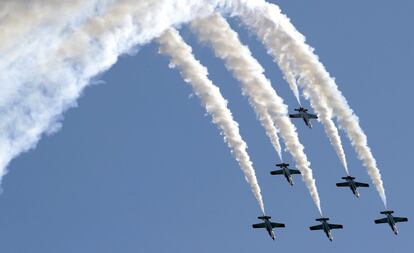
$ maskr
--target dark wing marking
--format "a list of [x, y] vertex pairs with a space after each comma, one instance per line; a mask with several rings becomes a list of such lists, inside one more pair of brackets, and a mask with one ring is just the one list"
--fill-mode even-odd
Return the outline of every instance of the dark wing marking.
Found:
[[273, 175], [280, 175], [284, 174], [283, 171], [284, 170], [278, 170], [274, 171], [271, 171], [270, 174]]
[[312, 226], [308, 228], [311, 230], [323, 230], [323, 226], [321, 225], [315, 225], [317, 226]]
[[396, 223], [399, 222], [406, 222], [409, 220], [407, 218], [403, 217], [395, 217], [393, 218]]
[[350, 183], [348, 182], [344, 182], [340, 183], [336, 183], [336, 186], [339, 187], [349, 187], [350, 185]]
[[285, 224], [280, 223], [276, 223], [272, 222], [271, 223], [272, 228], [279, 227], [285, 227]]
[[369, 184], [357, 182], [355, 182], [355, 185], [358, 187], [369, 187]]
[[300, 174], [302, 173], [298, 170], [293, 169], [289, 169], [290, 174]]
[[378, 219], [374, 221], [376, 224], [387, 223], [388, 223], [388, 219], [386, 218], [381, 218], [383, 219]]
[[301, 118], [302, 116], [302, 114], [289, 114], [289, 117], [292, 118]]
[[343, 225], [337, 224], [328, 224], [329, 228], [332, 229], [342, 229], [343, 227]]
[[252, 227], [255, 228], [265, 228], [266, 227], [265, 223], [260, 223], [258, 224], [253, 224]]

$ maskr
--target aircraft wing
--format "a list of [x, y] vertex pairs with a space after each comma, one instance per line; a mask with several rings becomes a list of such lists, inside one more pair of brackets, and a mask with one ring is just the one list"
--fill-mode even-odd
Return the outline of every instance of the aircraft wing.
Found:
[[323, 226], [321, 225], [315, 225], [317, 226], [312, 226], [308, 228], [311, 230], [323, 230]]
[[388, 219], [386, 218], [381, 218], [383, 219], [379, 219], [374, 221], [376, 224], [387, 223], [388, 223]]
[[343, 227], [343, 225], [335, 224], [328, 224], [329, 228], [332, 229], [342, 229]]
[[319, 117], [317, 115], [313, 114], [308, 114], [309, 118], [313, 119], [317, 119]]
[[273, 175], [282, 175], [283, 174], [283, 170], [277, 170], [275, 171], [271, 171], [270, 174]]
[[279, 227], [285, 227], [285, 224], [280, 223], [276, 223], [272, 222], [271, 223], [272, 228]]
[[253, 224], [252, 227], [255, 228], [265, 228], [266, 227], [265, 223], [260, 223], [258, 224]]
[[369, 184], [357, 182], [355, 182], [355, 185], [358, 187], [369, 187]]
[[336, 186], [339, 187], [349, 187], [350, 186], [349, 182], [342, 182], [340, 183], [336, 183]]
[[302, 173], [298, 170], [293, 169], [289, 169], [290, 174], [300, 174]]
[[302, 114], [289, 114], [289, 117], [292, 118], [301, 118], [302, 116]]
[[393, 218], [396, 223], [399, 222], [406, 222], [409, 220], [407, 218], [403, 217], [393, 217]]

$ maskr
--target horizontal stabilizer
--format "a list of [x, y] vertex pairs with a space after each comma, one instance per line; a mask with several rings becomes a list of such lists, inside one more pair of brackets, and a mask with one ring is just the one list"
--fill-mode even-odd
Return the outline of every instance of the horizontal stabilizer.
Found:
[[276, 166], [281, 167], [287, 167], [290, 165], [286, 163], [279, 163], [281, 164], [276, 164]]
[[285, 224], [280, 223], [276, 223], [272, 222], [271, 223], [272, 228], [278, 228], [285, 227]]
[[265, 223], [260, 223], [258, 224], [253, 224], [252, 227], [255, 228], [265, 228], [266, 227]]
[[260, 219], [264, 220], [262, 219], [267, 219], [267, 220], [272, 218], [273, 217], [269, 216], [263, 215], [265, 216], [260, 216], [256, 218]]
[[327, 221], [330, 219], [328, 218], [318, 218], [314, 220], [318, 221]]
[[393, 211], [383, 211], [379, 213], [383, 214], [391, 214], [395, 212]]
[[374, 221], [376, 225], [377, 224], [388, 223], [388, 219], [386, 218], [381, 218], [383, 219], [379, 219]]
[[347, 179], [354, 180], [355, 178], [356, 177], [348, 176], [346, 177], [342, 177], [342, 179], [346, 180]]

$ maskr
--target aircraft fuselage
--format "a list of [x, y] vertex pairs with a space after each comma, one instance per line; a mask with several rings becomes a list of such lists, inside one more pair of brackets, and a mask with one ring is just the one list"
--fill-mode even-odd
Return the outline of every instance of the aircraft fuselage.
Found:
[[349, 182], [349, 185], [351, 190], [354, 195], [358, 198], [360, 197], [360, 195], [357, 189], [357, 187], [354, 180], [350, 179], [346, 179], [347, 182]]
[[388, 223], [395, 235], [398, 235], [398, 231], [396, 225], [396, 224], [392, 215], [391, 214], [387, 214], [387, 221]]
[[322, 223], [323, 229], [326, 235], [331, 242], [333, 239], [333, 237], [331, 231], [327, 222], [326, 221], [322, 221]]
[[266, 229], [270, 237], [274, 240], [275, 240], [275, 234], [273, 230], [272, 226], [269, 220], [264, 220], [264, 221], [266, 225]]
[[283, 167], [283, 169], [284, 175], [286, 179], [291, 186], [293, 186], [294, 183], [293, 182], [292, 176], [288, 168], [289, 167]]

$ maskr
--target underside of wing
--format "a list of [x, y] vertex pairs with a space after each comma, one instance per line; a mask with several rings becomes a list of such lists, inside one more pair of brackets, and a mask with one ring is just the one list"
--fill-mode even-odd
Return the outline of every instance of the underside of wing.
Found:
[[300, 114], [289, 114], [289, 117], [292, 118], [300, 118], [303, 116]]
[[343, 182], [341, 183], [336, 183], [336, 186], [339, 187], [349, 187], [350, 186], [349, 182]]
[[272, 222], [271, 223], [272, 228], [281, 227], [285, 227], [285, 224], [280, 223], [276, 223]]
[[394, 221], [397, 223], [398, 222], [406, 222], [409, 220], [407, 218], [403, 217], [394, 217]]
[[308, 114], [310, 116], [308, 117], [312, 119], [316, 119], [319, 117], [317, 115], [313, 114]]
[[271, 171], [270, 174], [273, 175], [282, 175], [283, 174], [283, 170], [274, 170], [276, 171]]
[[342, 229], [343, 227], [343, 225], [335, 224], [328, 224], [330, 229]]
[[323, 230], [323, 226], [321, 225], [315, 225], [317, 226], [312, 226], [308, 228], [311, 230]]
[[358, 187], [369, 187], [369, 184], [357, 182], [355, 182], [355, 185]]
[[265, 228], [265, 223], [261, 223], [257, 224], [253, 224], [252, 227], [255, 228]]
[[289, 169], [290, 174], [301, 174], [299, 170], [291, 169]]
[[378, 219], [374, 221], [376, 224], [388, 223], [388, 219], [386, 218], [381, 218], [383, 219]]

